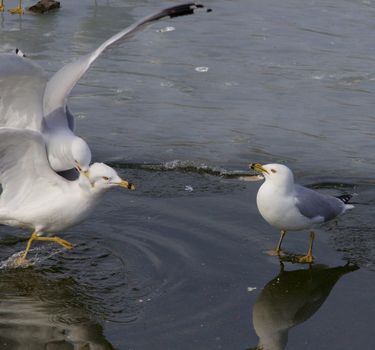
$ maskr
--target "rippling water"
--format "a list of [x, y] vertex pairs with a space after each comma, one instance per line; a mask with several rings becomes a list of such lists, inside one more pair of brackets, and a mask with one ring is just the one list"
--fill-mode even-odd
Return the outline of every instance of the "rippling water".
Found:
[[[372, 1], [245, 1], [204, 1], [214, 12], [156, 23], [130, 41], [104, 54], [81, 80], [69, 99], [70, 108], [77, 117], [77, 130], [90, 144], [95, 160], [106, 162], [138, 186], [135, 192], [111, 191], [89, 220], [62, 235], [77, 246], [70, 252], [49, 245], [36, 244], [32, 252], [32, 265], [26, 269], [7, 269], [9, 259], [24, 248], [27, 238], [26, 231], [0, 227], [0, 349], [7, 349], [188, 349], [248, 349], [263, 344], [264, 350], [295, 349], [373, 349], [375, 246], [374, 209], [375, 182], [374, 139], [375, 49], [373, 44], [375, 5]], [[0, 51], [7, 52], [18, 47], [52, 74], [65, 63], [92, 50], [107, 38], [141, 17], [166, 6], [176, 5], [178, 1], [80, 1], [64, 0], [60, 10], [43, 16], [27, 14], [21, 18], [7, 13], [0, 14]], [[317, 232], [315, 254], [317, 263], [311, 268], [285, 262], [281, 270], [277, 259], [263, 253], [275, 244], [279, 234], [261, 219], [256, 209], [255, 198], [259, 183], [248, 177], [248, 163], [284, 162], [291, 167], [300, 183], [331, 194], [354, 193], [355, 209]], [[308, 233], [287, 235], [285, 248], [297, 254], [306, 250]], [[7, 7], [17, 1], [7, 0]]]

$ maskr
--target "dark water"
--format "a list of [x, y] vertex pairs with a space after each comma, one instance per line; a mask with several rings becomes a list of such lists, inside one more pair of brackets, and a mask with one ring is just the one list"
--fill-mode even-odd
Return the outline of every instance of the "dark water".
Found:
[[[89, 220], [61, 235], [76, 245], [74, 251], [65, 251], [41, 243], [34, 250], [34, 265], [26, 269], [6, 269], [8, 258], [25, 247], [28, 232], [0, 227], [0, 349], [252, 349], [275, 350], [288, 349], [373, 350], [374, 344], [375, 303], [374, 146], [375, 47], [373, 43], [375, 4], [371, 1], [220, 1], [205, 1], [213, 12], [158, 23], [126, 43], [101, 57], [73, 91], [69, 103], [77, 119], [78, 133], [89, 141], [95, 160], [109, 163], [124, 177], [137, 184], [136, 192], [116, 190], [108, 194]], [[60, 11], [41, 16], [12, 17], [7, 12], [1, 15], [1, 51], [6, 52], [18, 46], [51, 74], [75, 57], [90, 51], [111, 35], [143, 16], [164, 7], [175, 5], [178, 1], [80, 1], [64, 0]], [[354, 193], [355, 209], [318, 231], [315, 248], [316, 263], [311, 267], [279, 261], [264, 252], [276, 244], [278, 233], [263, 221], [256, 209], [255, 196], [260, 183], [240, 180], [249, 163], [284, 162], [293, 169], [298, 182], [331, 194]], [[308, 242], [308, 232], [286, 235], [285, 248], [291, 253], [305, 253]], [[173, 31], [160, 30], [173, 26]]]

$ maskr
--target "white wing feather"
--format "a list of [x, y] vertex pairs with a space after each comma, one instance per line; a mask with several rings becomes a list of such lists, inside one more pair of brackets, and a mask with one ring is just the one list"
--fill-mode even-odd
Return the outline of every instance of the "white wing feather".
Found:
[[12, 128], [0, 128], [0, 181], [3, 191], [0, 197], [0, 208], [5, 207], [9, 210], [18, 208], [20, 204], [24, 205], [31, 201], [35, 201], [38, 196], [42, 193], [50, 193], [53, 191], [61, 191], [61, 194], [68, 186], [68, 181], [56, 174], [51, 168], [48, 162], [45, 145], [42, 135], [38, 132], [30, 130], [24, 130]]
[[41, 68], [28, 59], [17, 55], [13, 54], [4, 54], [0, 55], [0, 127], [28, 128], [40, 131], [42, 126], [43, 114], [43, 98], [47, 79], [45, 74]]

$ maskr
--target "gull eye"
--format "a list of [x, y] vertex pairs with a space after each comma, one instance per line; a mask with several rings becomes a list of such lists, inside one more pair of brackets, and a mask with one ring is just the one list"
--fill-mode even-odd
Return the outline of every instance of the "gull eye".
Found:
[[103, 180], [108, 181], [109, 179], [109, 177], [103, 176], [102, 175], [102, 179], [105, 179]]
[[274, 169], [271, 169], [272, 174], [273, 173], [275, 173], [278, 172]]

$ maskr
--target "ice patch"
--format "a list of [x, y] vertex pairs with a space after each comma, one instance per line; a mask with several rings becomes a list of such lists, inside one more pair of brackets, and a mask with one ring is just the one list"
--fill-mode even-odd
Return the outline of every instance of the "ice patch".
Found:
[[199, 66], [201, 67], [197, 67], [196, 66], [195, 71], [200, 72], [207, 72], [209, 69], [209, 67]]
[[240, 84], [234, 81], [227, 81], [229, 82], [225, 82], [224, 85], [226, 87], [240, 86], [238, 85]]
[[315, 74], [317, 75], [312, 75], [312, 79], [317, 80], [322, 80], [326, 77], [325, 76], [324, 74]]
[[163, 33], [168, 32], [174, 31], [175, 29], [175, 27], [171, 26], [167, 26], [167, 27], [157, 30], [157, 32]]
[[160, 85], [162, 87], [173, 87], [174, 85], [174, 83], [169, 81], [163, 81], [165, 82], [161, 82]]

